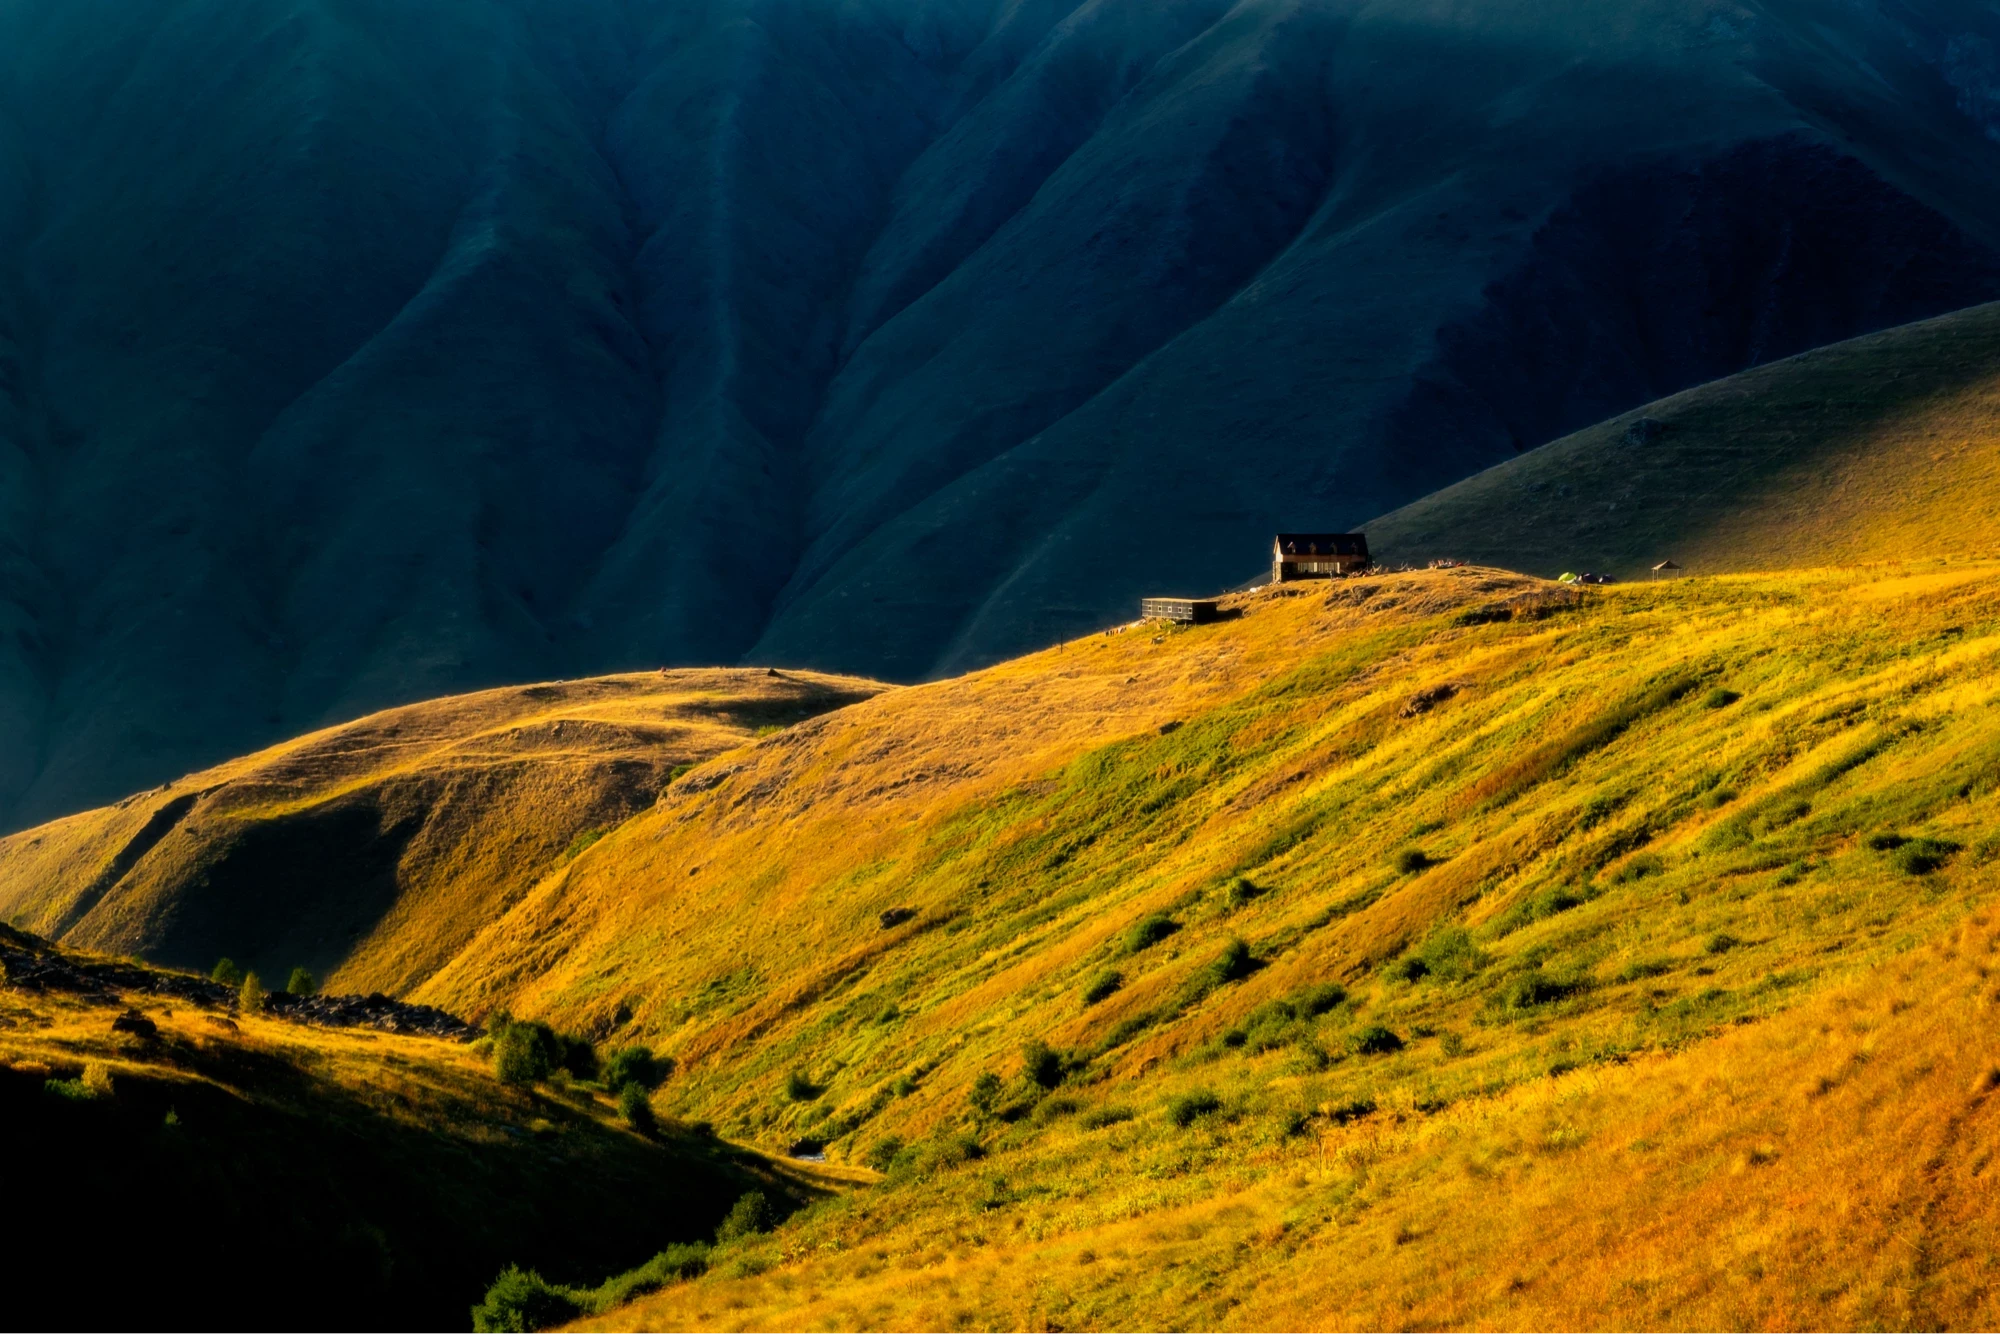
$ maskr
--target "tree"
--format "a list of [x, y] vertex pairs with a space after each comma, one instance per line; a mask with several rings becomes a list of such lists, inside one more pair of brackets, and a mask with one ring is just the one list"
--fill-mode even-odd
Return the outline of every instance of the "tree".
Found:
[[293, 996], [304, 997], [314, 994], [319, 984], [313, 973], [301, 966], [293, 968], [285, 990]]
[[253, 970], [244, 975], [238, 995], [239, 1010], [245, 1014], [253, 1014], [261, 1012], [265, 1006], [267, 994], [257, 973]]
[[629, 1083], [636, 1083], [649, 1090], [657, 1087], [669, 1077], [676, 1065], [673, 1058], [656, 1058], [650, 1047], [642, 1045], [633, 1045], [621, 1049], [612, 1055], [605, 1066], [604, 1083], [611, 1088], [620, 1088]]
[[218, 961], [210, 973], [211, 980], [232, 987], [240, 987], [243, 981], [243, 972], [233, 960], [225, 956]]
[[766, 1231], [771, 1223], [771, 1213], [768, 1201], [762, 1191], [751, 1190], [740, 1197], [716, 1230], [717, 1244], [723, 1244], [741, 1237]]
[[1031, 1040], [1024, 1045], [1022, 1051], [1023, 1071], [1026, 1078], [1043, 1089], [1053, 1089], [1062, 1082], [1065, 1074], [1061, 1057], [1045, 1043], [1039, 1040]]
[[647, 1090], [638, 1082], [627, 1082], [619, 1089], [618, 1102], [621, 1114], [633, 1129], [644, 1135], [651, 1135], [657, 1127]]

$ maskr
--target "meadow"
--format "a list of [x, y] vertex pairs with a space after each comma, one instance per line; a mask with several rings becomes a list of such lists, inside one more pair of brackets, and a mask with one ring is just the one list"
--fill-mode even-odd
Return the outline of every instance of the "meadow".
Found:
[[[547, 862], [543, 875], [403, 994], [475, 1019], [505, 1010], [614, 1047], [641, 1042], [676, 1063], [646, 1104], [662, 1127], [705, 1126], [739, 1165], [824, 1153], [813, 1186], [783, 1187], [769, 1229], [724, 1236], [695, 1276], [644, 1269], [666, 1242], [716, 1237], [718, 1210], [626, 1233], [594, 1261], [526, 1235], [505, 1258], [594, 1297], [584, 1324], [608, 1328], [1559, 1326], [1892, 1326], [1993, 1324], [1991, 1183], [2000, 780], [2000, 564], [1944, 560], [1574, 589], [1485, 567], [1378, 576], [1239, 594], [1214, 626], [1132, 623], [955, 680], [880, 692], [741, 742], [671, 777], [651, 804]], [[476, 1053], [455, 1046], [441, 1068], [491, 1082]], [[610, 1092], [589, 1095], [605, 1134], [619, 1133]]]
[[1128, 626], [956, 682], [888, 694], [700, 768], [535, 894], [422, 992], [461, 1006], [493, 994], [575, 1023], [618, 1005], [631, 1030], [685, 1061], [659, 1102], [751, 1143], [823, 1140], [830, 1156], [883, 1169], [880, 1185], [818, 1203], [743, 1258], [605, 1319], [622, 1327], [1988, 1324], [1985, 1119], [1998, 1049], [1986, 1039], [2000, 734], [1993, 726], [2000, 572], [1992, 563], [1931, 563], [1565, 591], [1486, 569], [1398, 576], [1252, 595], [1219, 627]]

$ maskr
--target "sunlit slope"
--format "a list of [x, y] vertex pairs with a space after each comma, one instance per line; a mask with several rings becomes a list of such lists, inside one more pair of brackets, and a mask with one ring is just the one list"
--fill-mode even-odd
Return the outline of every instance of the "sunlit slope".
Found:
[[[503, 1002], [596, 1030], [613, 1024], [679, 1053], [690, 1068], [677, 1096], [742, 1133], [790, 1137], [841, 1109], [909, 1135], [957, 1118], [966, 1086], [1031, 1036], [1093, 1055], [1092, 1071], [1131, 1080], [1226, 1030], [1259, 1002], [1324, 979], [1357, 983], [1444, 924], [1461, 921], [1496, 959], [1468, 993], [1386, 992], [1379, 1003], [1464, 1023], [1512, 979], [1549, 969], [1551, 996], [1588, 972], [1600, 982], [1567, 1031], [1588, 1052], [1668, 1040], [1787, 994], [1750, 988], [1780, 964], [1824, 969], [1937, 902], [1854, 839], [1877, 826], [1948, 824], [1961, 844], [1977, 844], [2000, 740], [1988, 710], [2000, 570], [1982, 565], [1904, 576], [1831, 574], [1616, 589], [1570, 607], [1546, 584], [1479, 570], [1300, 587], [1241, 600], [1242, 619], [1175, 633], [1136, 629], [1080, 641], [954, 682], [898, 691], [784, 733], [699, 770], [542, 885], [413, 994], [469, 1013]], [[1692, 961], [1717, 930], [1753, 940], [1773, 895], [1813, 903], [1815, 942], [1771, 922], [1771, 942]], [[1720, 987], [1721, 1002], [1665, 1012], [1650, 999], [1660, 982], [1610, 983], [1621, 968], [1665, 958], [1673, 996]], [[1251, 980], [1206, 994], [1200, 981], [1227, 940], [1240, 936], [1263, 965]], [[1173, 914], [1179, 933], [1128, 957], [1125, 932], [1150, 912]], [[812, 1104], [788, 1103], [781, 1085], [795, 1068], [828, 1086]], [[1123, 973], [1122, 990], [1091, 1006], [1078, 993], [1105, 969]], [[918, 1094], [884, 1102], [890, 1082], [924, 1069]], [[885, 930], [877, 915], [902, 906], [916, 918]], [[1260, 892], [1232, 903], [1228, 885], [1241, 875]], [[1394, 855], [1414, 847], [1425, 864], [1399, 871]], [[1690, 986], [1696, 961], [1722, 980]]]
[[[765, 1248], [612, 1322], [726, 1327], [1515, 1324], [1989, 1324], [1991, 1069], [1992, 919], [2000, 787], [2000, 565], [1933, 564], [1613, 587], [1575, 600], [1545, 584], [1477, 569], [1288, 588], [1240, 599], [1241, 619], [1177, 632], [1141, 627], [1083, 640], [958, 681], [892, 692], [697, 769], [521, 903], [417, 994], [474, 1011], [498, 1001], [673, 1051], [684, 1062], [661, 1107], [776, 1148], [801, 1137], [892, 1165], [882, 1185], [808, 1211]], [[1021, 1047], [1038, 1039], [1056, 1049], [1045, 1087], [1029, 1077]], [[1177, 928], [1146, 945], [1133, 931], [1151, 913]], [[1001, 1080], [983, 1114], [973, 1096], [985, 1074]]]
[[203, 967], [224, 953], [280, 979], [296, 964], [327, 972], [340, 990], [398, 992], [425, 977], [572, 851], [651, 802], [673, 773], [775, 728], [873, 694], [880, 686], [849, 678], [742, 670], [684, 670], [497, 689], [383, 712], [205, 771], [119, 803], [0, 841], [0, 918], [66, 942]]
[[2000, 1132], [2000, 1046], [1992, 1037], [1996, 923], [1985, 907], [1939, 939], [1777, 1017], [1683, 1048], [1535, 1079], [1438, 1109], [1423, 1106], [1437, 1052], [1377, 1061], [1381, 1107], [1343, 1125], [1315, 1109], [1344, 1107], [1329, 1078], [1287, 1072], [1186, 1130], [1151, 1115], [1095, 1131], [1061, 1117], [1020, 1150], [907, 1187], [896, 1199], [830, 1201], [801, 1218], [759, 1261], [651, 1296], [595, 1324], [610, 1329], [1105, 1328], [1991, 1328], [1996, 1320], [1993, 1140]]
[[1797, 568], [1911, 557], [2000, 552], [2000, 304], [1992, 304], [1824, 348], [1688, 391], [1562, 439], [1458, 483], [1365, 525], [1377, 557], [1393, 563], [1457, 557], [1549, 574], [1572, 568], [1637, 578], [1666, 558], [1702, 572]]

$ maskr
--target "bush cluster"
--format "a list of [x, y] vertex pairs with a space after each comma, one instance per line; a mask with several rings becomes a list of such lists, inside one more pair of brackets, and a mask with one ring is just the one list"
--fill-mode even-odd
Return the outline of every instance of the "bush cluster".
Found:
[[741, 1195], [717, 1228], [715, 1235], [719, 1245], [769, 1230], [773, 1220], [770, 1203], [762, 1191], [752, 1190]]
[[1219, 985], [1235, 982], [1247, 977], [1259, 966], [1247, 943], [1238, 937], [1227, 942], [1221, 954], [1211, 966], [1210, 973], [1214, 982]]
[[604, 1065], [603, 1082], [608, 1088], [621, 1089], [628, 1084], [637, 1084], [647, 1090], [656, 1089], [672, 1075], [676, 1064], [672, 1057], [657, 1057], [649, 1046], [633, 1045], [618, 1049]]
[[584, 1038], [559, 1033], [543, 1022], [514, 1020], [506, 1011], [497, 1011], [488, 1021], [488, 1035], [491, 1040], [495, 1073], [502, 1081], [523, 1086], [546, 1080], [560, 1069], [579, 1079], [593, 1079], [597, 1073], [596, 1049]]
[[673, 1244], [641, 1266], [611, 1278], [594, 1290], [549, 1283], [536, 1271], [510, 1265], [489, 1288], [480, 1304], [472, 1308], [472, 1326], [475, 1331], [532, 1331], [563, 1324], [585, 1315], [603, 1314], [635, 1298], [673, 1283], [697, 1277], [707, 1269], [710, 1249], [704, 1242]]
[[1180, 925], [1164, 914], [1155, 913], [1143, 918], [1128, 931], [1125, 938], [1125, 949], [1128, 954], [1142, 951], [1176, 933], [1180, 929]]
[[1084, 1005], [1093, 1005], [1109, 997], [1122, 987], [1124, 979], [1122, 974], [1115, 970], [1106, 970], [1095, 977], [1087, 984], [1082, 994]]
[[1457, 981], [1465, 979], [1485, 966], [1489, 959], [1463, 927], [1451, 925], [1439, 928], [1414, 951], [1391, 964], [1388, 971], [1392, 978], [1414, 982], [1430, 976], [1445, 981]]
[[621, 1114], [631, 1127], [643, 1135], [650, 1135], [656, 1130], [656, 1123], [647, 1088], [634, 1080], [619, 1086], [618, 1103]]
[[1214, 1092], [1207, 1090], [1197, 1090], [1174, 1098], [1170, 1101], [1167, 1111], [1168, 1120], [1177, 1127], [1186, 1128], [1202, 1117], [1221, 1110], [1222, 1102]]
[[1039, 1040], [1031, 1040], [1022, 1047], [1023, 1075], [1032, 1084], [1044, 1090], [1051, 1090], [1063, 1082], [1067, 1072], [1063, 1058], [1045, 1043]]

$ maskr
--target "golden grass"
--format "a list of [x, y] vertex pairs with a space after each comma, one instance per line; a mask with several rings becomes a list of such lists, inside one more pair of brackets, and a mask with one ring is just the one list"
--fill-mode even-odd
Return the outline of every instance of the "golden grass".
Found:
[[[540, 889], [431, 985], [432, 999], [492, 996], [583, 1023], [623, 997], [638, 1032], [689, 1061], [669, 1101], [765, 1144], [820, 1132], [845, 1156], [892, 1135], [923, 1145], [974, 1129], [990, 1156], [967, 1166], [899, 1169], [886, 1184], [822, 1206], [740, 1261], [607, 1319], [619, 1327], [1016, 1327], [1990, 1323], [1986, 1231], [1927, 1221], [1970, 1217], [1988, 1169], [1969, 1127], [1987, 1114], [1969, 1090], [1998, 1053], [1964, 1040], [1993, 994], [1973, 962], [1939, 944], [1991, 900], [2000, 778], [2000, 567], [1879, 568], [1609, 589], [1576, 611], [1479, 625], [1460, 613], [1518, 595], [1519, 582], [1490, 571], [1415, 575], [1244, 600], [1242, 620], [1180, 633], [1144, 627], [1082, 641], [968, 679], [884, 696], [730, 756], [621, 830], [588, 866]], [[1078, 1113], [980, 1124], [966, 1108], [973, 1077], [998, 1072], [1025, 1110], [1014, 1050], [1033, 1037], [1076, 1055]], [[1264, 1052], [1224, 1041], [1268, 1003], [1328, 979], [1353, 997]], [[1468, 977], [1405, 980], [1382, 967], [1457, 922], [1484, 960]], [[1943, 871], [1911, 875], [1866, 839], [1885, 831], [1957, 844]], [[1200, 977], [1230, 937], [1244, 938], [1266, 966], [1242, 983], [1204, 987]], [[1173, 912], [1183, 929], [1152, 950], [1126, 957], [1123, 931], [1151, 911]], [[1224, 1112], [1175, 1129], [1167, 1103], [1213, 1089]], [[1389, 1057], [1349, 1054], [1370, 1023], [1406, 1039]], [[797, 1067], [828, 1087], [813, 1103], [787, 1101], [781, 1078]], [[1126, 974], [1122, 990], [1087, 1007], [1080, 989], [1107, 967]], [[1859, 1024], [1894, 1047], [1875, 1063], [1849, 1060]], [[918, 921], [884, 932], [872, 915], [895, 904], [920, 908]], [[1085, 1130], [1081, 1111], [1126, 1106], [1132, 1120]], [[1240, 874], [1265, 892], [1233, 907], [1223, 889]], [[1415, 845], [1432, 864], [1399, 875], [1392, 854]], [[1410, 702], [1443, 682], [1457, 693], [1425, 712]]]
[[[499, 689], [386, 711], [236, 760], [122, 802], [0, 840], [0, 917], [86, 948], [146, 953], [174, 964], [205, 966], [224, 953], [281, 978], [293, 965], [308, 964], [338, 990], [401, 992], [424, 978], [585, 840], [644, 807], [674, 771], [744, 743], [766, 726], [793, 721], [883, 689], [873, 683], [818, 674], [719, 669], [645, 673]], [[275, 913], [257, 902], [280, 892], [291, 900]]]
[[[2000, 554], [2000, 302], [1826, 347], [1691, 390], [1566, 437], [1415, 502], [1366, 526], [1379, 559], [1420, 563], [1442, 555], [1545, 573], [1590, 569], [1636, 579], [1666, 557], [1702, 573], [1821, 567], [1863, 560]], [[1665, 434], [1645, 444], [1627, 443], [1626, 430], [1642, 417], [1665, 425]]]
[[[1122, 627], [952, 681], [883, 693], [718, 754], [493, 915], [409, 992], [475, 1017], [494, 1005], [679, 1058], [659, 1108], [774, 1152], [800, 1136], [825, 1140], [843, 1189], [768, 1236], [723, 1247], [710, 1274], [610, 1314], [606, 1327], [1661, 1326], [1993, 1324], [1988, 1099], [2000, 805], [2000, 563], [1936, 561], [1611, 587], [1569, 604], [1538, 581], [1482, 568], [1290, 587], [1232, 599], [1238, 618], [1199, 628]], [[1053, 1095], [1030, 1087], [1019, 1051], [1031, 1039], [1059, 1049], [1072, 1073]], [[1153, 912], [1180, 929], [1134, 953], [1126, 934]], [[1003, 1080], [996, 1116], [974, 1112], [968, 1093], [988, 1073]], [[855, 1166], [893, 1138], [907, 1145], [881, 1181]], [[1238, 939], [1257, 966], [1232, 980], [1213, 966]], [[1175, 1103], [1200, 1093], [1219, 1108], [1177, 1125]], [[1122, 985], [1092, 1004], [1084, 989], [1112, 969]], [[1330, 982], [1346, 1000], [1305, 1007]]]

